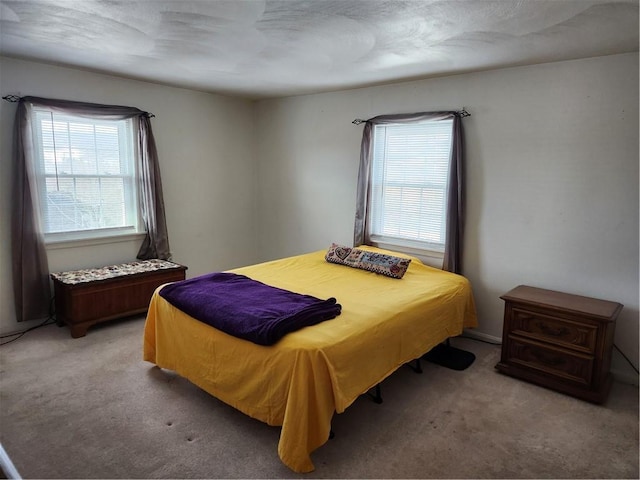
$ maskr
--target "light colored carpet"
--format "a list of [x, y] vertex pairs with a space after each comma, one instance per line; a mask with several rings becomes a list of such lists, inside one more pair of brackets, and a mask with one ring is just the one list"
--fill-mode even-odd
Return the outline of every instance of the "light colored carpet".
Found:
[[454, 339], [453, 345], [476, 353], [476, 362], [466, 371], [458, 372], [424, 362], [421, 376], [404, 366], [382, 384], [384, 403], [379, 406], [363, 395], [346, 412], [334, 418], [333, 426], [336, 436], [312, 455], [317, 470], [309, 475], [296, 475], [281, 463], [277, 455], [278, 429], [250, 418], [214, 398], [173, 373], [141, 361], [143, 317], [96, 326], [84, 338], [72, 339], [66, 329], [47, 325], [0, 349], [0, 441], [24, 478], [516, 478], [638, 478], [638, 388], [616, 382], [605, 406], [597, 406], [502, 375], [493, 370], [501, 349], [468, 339]]

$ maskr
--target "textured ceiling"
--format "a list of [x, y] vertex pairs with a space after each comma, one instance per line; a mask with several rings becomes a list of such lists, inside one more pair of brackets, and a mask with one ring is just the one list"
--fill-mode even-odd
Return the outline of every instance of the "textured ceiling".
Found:
[[639, 0], [250, 0], [0, 0], [0, 54], [29, 59], [201, 90], [257, 98], [334, 90], [485, 69], [638, 51]]

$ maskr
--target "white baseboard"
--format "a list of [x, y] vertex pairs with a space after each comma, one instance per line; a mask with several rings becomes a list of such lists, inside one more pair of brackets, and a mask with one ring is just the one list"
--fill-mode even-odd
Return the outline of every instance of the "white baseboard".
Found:
[[22, 478], [13, 464], [8, 455], [0, 443], [0, 467], [2, 471], [5, 475], [7, 479], [14, 479], [19, 480]]
[[[614, 350], [613, 355], [613, 364], [611, 368], [611, 373], [616, 381], [627, 384], [639, 386], [639, 375], [629, 366], [627, 361], [622, 359], [622, 358], [618, 352]], [[470, 329], [465, 329], [463, 335], [464, 336], [473, 338], [498, 345], [501, 345], [502, 341], [501, 337], [497, 337]]]
[[611, 373], [613, 376], [615, 381], [636, 386], [639, 386], [639, 376], [635, 372], [623, 371], [616, 368], [612, 368]]
[[502, 338], [494, 336], [473, 330], [469, 329], [465, 329], [462, 335], [473, 338], [497, 345], [502, 345]]

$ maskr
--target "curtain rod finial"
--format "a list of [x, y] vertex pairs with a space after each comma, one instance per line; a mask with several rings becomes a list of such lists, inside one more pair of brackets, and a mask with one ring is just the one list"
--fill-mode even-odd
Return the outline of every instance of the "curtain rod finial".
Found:
[[2, 99], [12, 103], [15, 103], [19, 101], [21, 97], [19, 93], [17, 95], [15, 94], [11, 94], [3, 96]]
[[355, 125], [359, 125], [366, 122], [366, 120], [361, 119], [357, 118], [352, 121], [352, 123]]

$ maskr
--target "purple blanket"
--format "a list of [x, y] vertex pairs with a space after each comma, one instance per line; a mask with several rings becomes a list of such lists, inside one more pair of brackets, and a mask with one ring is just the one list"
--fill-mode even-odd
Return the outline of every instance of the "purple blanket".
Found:
[[270, 286], [241, 275], [230, 273], [212, 273], [167, 285], [160, 290], [159, 294], [174, 306], [196, 319], [208, 324], [231, 335], [248, 340], [261, 345], [272, 345], [288, 333], [338, 316], [341, 312], [341, 305], [336, 303], [335, 297], [323, 300]]

